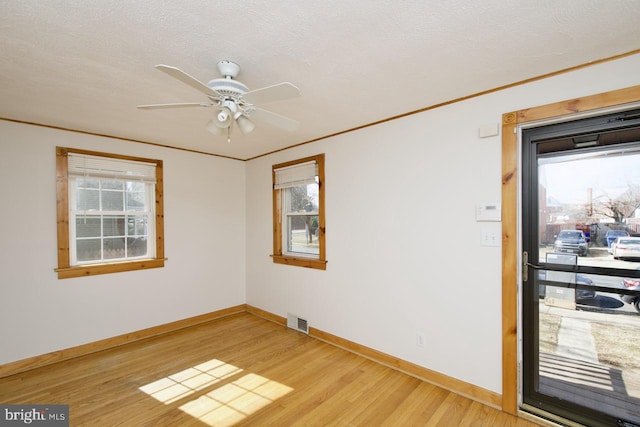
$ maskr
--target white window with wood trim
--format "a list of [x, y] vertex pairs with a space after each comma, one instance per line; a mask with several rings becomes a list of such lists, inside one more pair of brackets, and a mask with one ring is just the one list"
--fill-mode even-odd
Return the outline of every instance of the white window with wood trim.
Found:
[[274, 262], [279, 263], [326, 270], [325, 239], [324, 189], [324, 154], [318, 155], [276, 165], [272, 167], [273, 184]]
[[162, 193], [162, 161], [63, 148], [57, 148], [58, 199], [58, 253], [59, 263], [57, 271], [59, 278], [74, 277], [163, 266]]

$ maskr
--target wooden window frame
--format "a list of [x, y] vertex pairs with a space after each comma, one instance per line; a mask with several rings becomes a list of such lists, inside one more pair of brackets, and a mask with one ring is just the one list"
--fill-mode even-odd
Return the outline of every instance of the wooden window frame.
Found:
[[[57, 235], [58, 251], [58, 266], [55, 270], [58, 275], [58, 279], [62, 279], [145, 269], [164, 267], [164, 223], [163, 200], [163, 165], [162, 160], [157, 160], [70, 148], [56, 146]], [[141, 259], [129, 261], [111, 262], [74, 266], [70, 265], [69, 216], [69, 188], [68, 157], [69, 153], [143, 162], [156, 164], [155, 205], [155, 247], [156, 251], [155, 258]]]
[[[271, 255], [274, 263], [310, 268], [315, 269], [326, 270], [326, 266], [327, 262], [326, 257], [325, 234], [325, 186], [324, 163], [324, 153], [312, 156], [303, 158], [278, 164], [272, 166], [273, 216], [273, 254]], [[299, 256], [299, 257], [289, 255], [283, 252], [282, 241], [282, 234], [283, 230], [282, 221], [282, 190], [275, 188], [275, 184], [276, 170], [282, 168], [312, 161], [316, 161], [318, 172], [318, 228], [319, 254], [317, 258]]]
[[518, 204], [518, 173], [519, 169], [518, 144], [520, 143], [517, 132], [518, 126], [534, 121], [555, 119], [580, 113], [640, 102], [640, 85], [612, 91], [507, 113], [502, 116], [502, 286], [502, 388], [502, 410], [516, 416], [518, 412], [518, 339], [517, 335], [518, 319], [518, 284], [519, 264], [518, 243], [519, 239], [518, 218], [520, 211]]

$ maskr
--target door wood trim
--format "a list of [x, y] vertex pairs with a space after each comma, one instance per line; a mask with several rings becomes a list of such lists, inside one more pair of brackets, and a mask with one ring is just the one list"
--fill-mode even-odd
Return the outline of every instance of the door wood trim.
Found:
[[517, 336], [518, 314], [518, 242], [519, 238], [518, 221], [519, 208], [518, 203], [518, 137], [516, 131], [519, 124], [546, 119], [553, 119], [574, 114], [632, 103], [640, 101], [640, 85], [521, 110], [503, 114], [502, 119], [502, 289], [502, 357], [503, 361], [502, 374], [503, 379], [502, 410], [516, 416], [518, 412], [518, 345]]

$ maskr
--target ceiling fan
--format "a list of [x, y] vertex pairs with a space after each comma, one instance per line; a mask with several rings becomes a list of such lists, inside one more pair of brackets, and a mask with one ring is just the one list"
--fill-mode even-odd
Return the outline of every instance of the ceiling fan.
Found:
[[234, 122], [243, 134], [251, 133], [255, 126], [252, 119], [258, 120], [288, 131], [295, 131], [299, 125], [298, 121], [258, 107], [255, 105], [300, 97], [300, 91], [295, 85], [285, 82], [253, 90], [249, 90], [247, 86], [235, 79], [240, 70], [239, 65], [231, 61], [225, 60], [217, 64], [218, 70], [223, 77], [214, 79], [205, 84], [178, 68], [161, 64], [154, 66], [159, 70], [207, 95], [208, 101], [200, 102], [137, 105], [141, 109], [155, 109], [193, 107], [215, 107], [216, 113], [207, 125], [207, 129], [214, 135], [226, 135], [229, 143]]

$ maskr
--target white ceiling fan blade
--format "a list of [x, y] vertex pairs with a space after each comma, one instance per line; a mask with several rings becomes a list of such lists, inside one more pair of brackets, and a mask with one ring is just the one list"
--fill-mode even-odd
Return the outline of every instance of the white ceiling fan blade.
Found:
[[213, 103], [201, 102], [195, 102], [193, 103], [178, 103], [160, 104], [138, 105], [137, 108], [142, 109], [157, 109], [172, 108], [195, 107], [210, 107], [214, 105]]
[[221, 97], [220, 93], [209, 87], [195, 78], [183, 71], [175, 67], [161, 64], [155, 66], [158, 70], [162, 71], [186, 84], [207, 95], [215, 97]]
[[301, 95], [299, 88], [288, 82], [278, 84], [250, 91], [243, 94], [243, 98], [251, 104], [260, 104], [295, 98]]
[[265, 110], [259, 108], [255, 108], [255, 110], [251, 112], [250, 117], [263, 122], [268, 123], [272, 125], [283, 129], [292, 132], [299, 128], [299, 122], [284, 116]]

